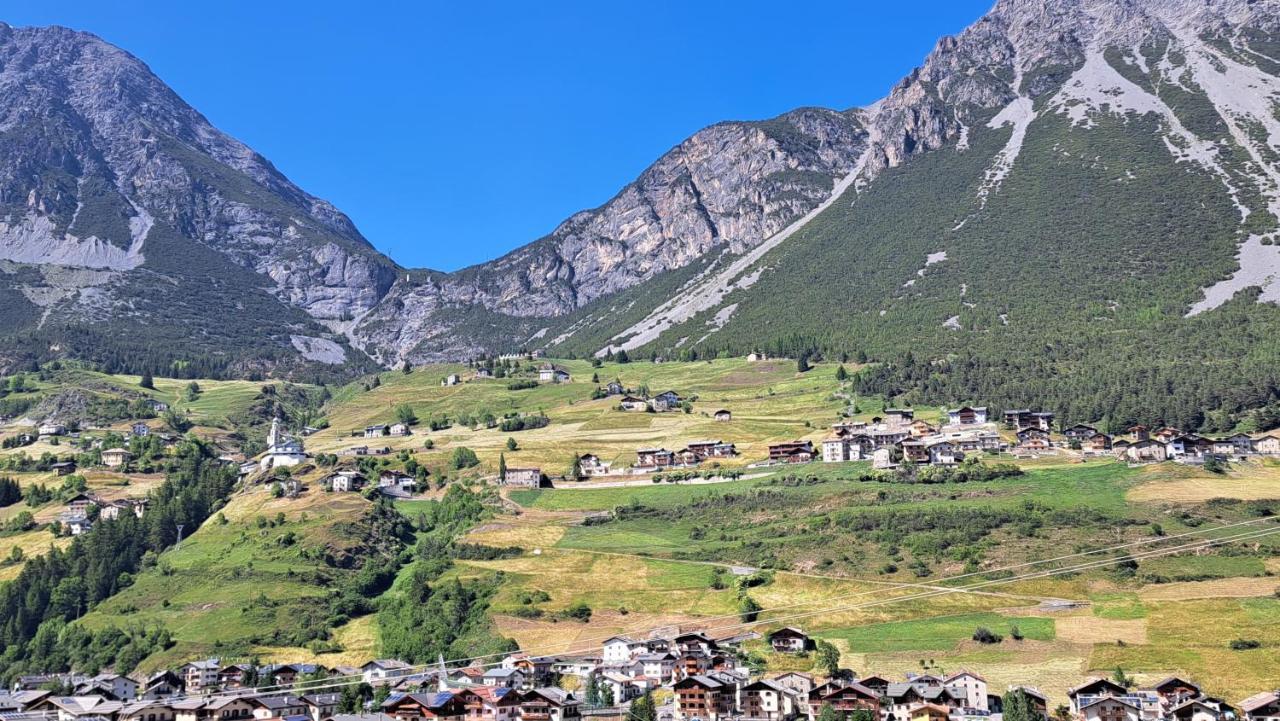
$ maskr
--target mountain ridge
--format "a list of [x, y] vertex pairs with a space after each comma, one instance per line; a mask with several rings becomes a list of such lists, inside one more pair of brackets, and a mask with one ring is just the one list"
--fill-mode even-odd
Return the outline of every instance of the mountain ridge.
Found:
[[[1183, 252], [1212, 253], [1188, 279], [1204, 297], [1177, 301], [1179, 317], [1220, 307], [1253, 283], [1264, 301], [1280, 297], [1270, 275], [1280, 264], [1267, 240], [1275, 228], [1278, 126], [1266, 113], [1280, 53], [1271, 49], [1280, 28], [1280, 9], [1247, 0], [1002, 0], [963, 32], [941, 38], [922, 63], [871, 106], [843, 111], [804, 107], [765, 121], [725, 121], [702, 129], [669, 150], [601, 206], [572, 214], [547, 235], [493, 260], [450, 273], [401, 267], [368, 244], [345, 216], [297, 188], [243, 144], [204, 146], [194, 141], [217, 131], [199, 116], [164, 139], [158, 155], [178, 158], [162, 169], [197, 177], [214, 202], [169, 195], [119, 207], [132, 231], [89, 250], [125, 261], [109, 273], [51, 265], [83, 249], [58, 247], [56, 231], [80, 229], [65, 197], [40, 192], [20, 210], [44, 218], [43, 245], [30, 243], [36, 229], [0, 224], [0, 253], [14, 268], [7, 296], [45, 301], [16, 313], [28, 325], [60, 317], [113, 318], [121, 306], [112, 286], [149, 270], [134, 233], [152, 234], [147, 217], [249, 273], [227, 284], [258, 287], [280, 306], [274, 336], [280, 353], [351, 362], [362, 351], [382, 366], [462, 359], [523, 348], [582, 355], [624, 350], [655, 355], [744, 352], [754, 346], [833, 352], [841, 348], [889, 356], [903, 347], [880, 337], [921, 338], [921, 351], [940, 354], [968, 347], [976, 301], [933, 298], [934, 280], [965, 266], [965, 246], [983, 245], [974, 228], [1017, 221], [1003, 205], [1025, 192], [1030, 163], [1061, 164], [1038, 147], [1048, 139], [1060, 146], [1095, 140], [1121, 156], [1111, 139], [1151, 125], [1167, 147], [1136, 160], [1166, 172], [1206, 173], [1227, 191], [1241, 221], [1227, 239], [1226, 218], [1203, 219], [1204, 241], [1179, 240]], [[867, 194], [887, 177], [900, 184], [917, 157], [944, 154], [926, 165], [959, 174], [939, 200], [957, 214], [947, 224], [920, 228], [920, 238], [846, 208], [891, 203], [889, 213], [912, 212], [912, 198]], [[808, 314], [830, 312], [841, 304], [873, 316], [865, 323], [850, 316], [843, 338], [817, 327], [783, 296], [813, 297]], [[920, 254], [892, 285], [858, 267], [855, 259], [887, 252]], [[952, 306], [934, 322], [948, 334], [893, 320], [896, 313], [941, 304]], [[1020, 300], [1003, 299], [998, 322], [1015, 334]], [[128, 172], [135, 148], [126, 143], [103, 156]], [[987, 279], [972, 275], [959, 284], [961, 295], [977, 292]], [[1241, 266], [1233, 273], [1219, 251], [1232, 243]], [[75, 190], [108, 181], [82, 172]], [[298, 228], [286, 220], [293, 207], [311, 219]], [[867, 237], [857, 229], [868, 224], [884, 228], [881, 237]], [[24, 187], [0, 187], [0, 199], [15, 199]], [[13, 46], [14, 29], [0, 31], [0, 47]], [[107, 82], [99, 106], [118, 99]], [[1182, 298], [1192, 291], [1182, 286], [1159, 291]], [[795, 260], [808, 252], [821, 273]], [[1147, 268], [1140, 264], [1134, 282], [1148, 283]], [[1101, 227], [1110, 222], [1080, 206]], [[804, 274], [825, 280], [795, 285]], [[983, 247], [987, 264], [1003, 262]], [[1080, 202], [1099, 189], [1085, 184]]]

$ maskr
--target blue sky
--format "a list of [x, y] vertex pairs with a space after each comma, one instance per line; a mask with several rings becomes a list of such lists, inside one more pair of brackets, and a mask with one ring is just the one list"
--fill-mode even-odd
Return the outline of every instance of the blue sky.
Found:
[[330, 200], [349, 215], [372, 243], [403, 265], [451, 270], [489, 259], [545, 235], [572, 212], [604, 203], [662, 153], [698, 129], [721, 120], [767, 118], [805, 104], [843, 108], [874, 102], [923, 59], [940, 35], [957, 33], [987, 10], [993, 0], [858, 1], [793, 3], [737, 1], [561, 2], [240, 2], [196, 3], [131, 0], [9, 0], [0, 11], [0, 19], [15, 25], [59, 24], [96, 33], [136, 55], [215, 125], [251, 145], [308, 192]]

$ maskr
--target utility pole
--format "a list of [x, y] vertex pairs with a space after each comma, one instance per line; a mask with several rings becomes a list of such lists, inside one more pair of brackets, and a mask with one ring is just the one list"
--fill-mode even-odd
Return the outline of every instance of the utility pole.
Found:
[[176, 524], [177, 530], [177, 540], [175, 544], [175, 548], [179, 547], [182, 540], [182, 534], [185, 524], [179, 523]]

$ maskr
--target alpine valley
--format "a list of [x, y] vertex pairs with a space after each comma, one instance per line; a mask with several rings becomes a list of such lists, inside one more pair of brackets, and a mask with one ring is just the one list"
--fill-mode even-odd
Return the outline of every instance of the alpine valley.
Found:
[[374, 249], [341, 211], [295, 186], [264, 158], [210, 125], [135, 58], [89, 34], [58, 28], [0, 28], [0, 327], [7, 366], [72, 356], [107, 369], [198, 377], [288, 376], [307, 380], [526, 349], [579, 358], [617, 353], [685, 360], [762, 352], [876, 360], [863, 390], [931, 402], [980, 397], [996, 404], [1050, 404], [1072, 418], [1165, 419], [1195, 428], [1280, 398], [1280, 244], [1280, 5], [1262, 0], [1004, 0], [960, 35], [942, 38], [923, 64], [869, 108], [801, 108], [769, 120], [722, 123], [700, 130], [661, 157], [605, 205], [570, 216], [550, 234], [493, 261], [452, 273], [403, 268]]

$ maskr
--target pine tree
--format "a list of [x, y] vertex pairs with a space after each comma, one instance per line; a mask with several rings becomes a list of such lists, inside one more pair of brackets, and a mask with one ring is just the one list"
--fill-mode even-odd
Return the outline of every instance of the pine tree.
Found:
[[845, 382], [848, 378], [848, 374], [843, 364], [838, 367], [835, 376], [836, 380], [840, 382]]
[[140, 387], [153, 390], [155, 389], [153, 376], [149, 370], [143, 373], [139, 384]]
[[498, 472], [499, 481], [505, 481], [507, 471], [507, 467], [505, 459], [505, 453], [500, 453]]
[[646, 690], [644, 694], [639, 698], [632, 702], [630, 715], [633, 721], [657, 721], [657, 716], [656, 707], [651, 690]]

